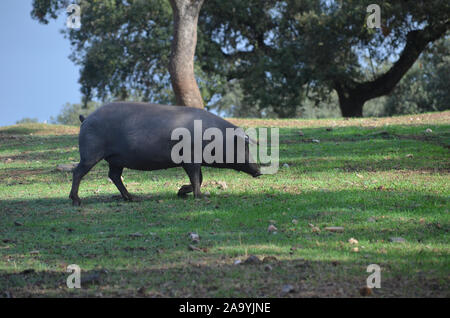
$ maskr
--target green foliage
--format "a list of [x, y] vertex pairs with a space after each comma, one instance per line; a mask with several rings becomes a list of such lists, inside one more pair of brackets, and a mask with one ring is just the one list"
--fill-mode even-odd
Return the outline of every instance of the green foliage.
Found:
[[[292, 117], [314, 112], [303, 110], [312, 106], [325, 109], [336, 83], [347, 85], [371, 81], [382, 76], [399, 56], [406, 43], [410, 30], [423, 30], [426, 25], [431, 26], [430, 30], [448, 25], [449, 2], [440, 0], [400, 1], [380, 1], [382, 29], [370, 29], [366, 27], [366, 8], [373, 0], [332, 1], [296, 0], [271, 1], [267, 0], [207, 0], [200, 14], [195, 70], [200, 89], [207, 106], [234, 109], [231, 113], [259, 117]], [[111, 96], [125, 100], [139, 95], [142, 100], [164, 103], [174, 103], [168, 70], [173, 23], [169, 2], [165, 0], [90, 1], [81, 0], [81, 30], [64, 30], [73, 47], [72, 60], [81, 66], [82, 93], [88, 98], [95, 96], [104, 99]], [[65, 6], [65, 1], [49, 0], [34, 0], [32, 16], [44, 23], [62, 13]], [[425, 90], [444, 91], [448, 72], [441, 67], [436, 67], [432, 76], [436, 78]], [[438, 92], [432, 105], [442, 104], [446, 97]], [[436, 59], [442, 58], [444, 52], [435, 50]], [[416, 106], [406, 106], [398, 112], [408, 111]], [[396, 108], [389, 107], [389, 113], [396, 112]], [[232, 91], [238, 81], [239, 89]], [[224, 106], [229, 101], [234, 105]]]
[[389, 116], [395, 114], [409, 114], [450, 109], [450, 96], [449, 92], [450, 74], [450, 38], [445, 38], [435, 44], [431, 49], [424, 53], [415, 65], [405, 76], [393, 92], [388, 98], [385, 105], [386, 115]]
[[66, 103], [62, 108], [60, 112], [56, 118], [51, 117], [50, 121], [54, 124], [71, 125], [79, 126], [80, 124], [79, 116], [81, 115], [86, 116], [93, 112], [97, 108], [101, 105], [96, 102], [88, 102], [86, 106], [82, 104], [74, 104]]
[[[173, 100], [167, 68], [170, 52], [172, 29], [172, 14], [169, 2], [165, 0], [95, 1], [79, 0], [81, 11], [81, 29], [77, 30], [63, 29], [65, 34], [71, 42], [73, 49], [71, 59], [77, 64], [81, 66], [81, 73], [80, 80], [82, 93], [89, 98], [96, 96], [104, 100], [111, 96], [125, 100], [131, 96], [141, 96], [147, 101], [169, 102]], [[67, 2], [55, 0], [34, 0], [32, 16], [44, 23], [59, 14], [63, 14]]]
[[364, 116], [367, 117], [377, 117], [386, 116], [386, 102], [387, 98], [388, 97], [384, 96], [382, 97], [376, 98], [369, 101], [365, 103], [364, 110]]
[[309, 96], [304, 99], [300, 107], [297, 117], [313, 119], [318, 118], [337, 118], [341, 117], [341, 113], [339, 107], [339, 103], [338, 98], [336, 92], [331, 91], [328, 96], [324, 96], [320, 98], [314, 97]]
[[38, 118], [32, 118], [26, 117], [21, 119], [17, 121], [16, 120], [16, 124], [24, 124], [33, 123], [37, 123], [39, 122]]

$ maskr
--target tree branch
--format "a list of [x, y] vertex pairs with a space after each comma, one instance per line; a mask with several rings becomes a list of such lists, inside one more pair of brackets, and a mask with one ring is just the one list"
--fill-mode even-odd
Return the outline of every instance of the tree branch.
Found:
[[445, 34], [450, 27], [450, 22], [448, 22], [437, 25], [430, 25], [421, 30], [415, 30], [411, 31], [407, 34], [406, 45], [399, 58], [388, 71], [374, 80], [362, 83], [358, 83], [350, 79], [334, 81], [334, 88], [339, 92], [346, 91], [346, 94], [364, 96], [365, 101], [388, 94], [392, 91], [405, 74], [412, 66], [426, 48], [428, 44], [438, 39]]

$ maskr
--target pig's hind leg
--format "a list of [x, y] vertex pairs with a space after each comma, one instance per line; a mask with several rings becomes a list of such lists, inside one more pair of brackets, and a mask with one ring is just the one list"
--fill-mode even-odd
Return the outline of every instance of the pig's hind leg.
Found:
[[79, 139], [80, 162], [77, 166], [73, 171], [73, 175], [72, 188], [69, 196], [74, 206], [81, 206], [81, 201], [78, 195], [79, 187], [81, 180], [98, 162], [104, 158], [103, 143], [102, 139], [95, 135], [90, 128], [85, 126], [81, 128]]
[[201, 170], [201, 166], [198, 164], [191, 164], [183, 166], [184, 169], [188, 175], [191, 183], [190, 185], [184, 185], [180, 188], [178, 192], [178, 196], [185, 196], [187, 193], [194, 192], [194, 197], [197, 198], [201, 197], [201, 194], [200, 189], [203, 179]]
[[116, 186], [120, 192], [125, 201], [132, 201], [132, 197], [125, 187], [122, 181], [121, 176], [123, 171], [123, 167], [114, 166], [110, 164], [109, 167], [109, 172], [108, 176], [113, 182]]
[[78, 195], [79, 187], [81, 180], [92, 168], [99, 160], [89, 162], [85, 160], [81, 160], [79, 164], [77, 166], [73, 171], [73, 175], [72, 188], [70, 193], [69, 198], [72, 199], [72, 204], [75, 206], [79, 206], [81, 205], [81, 201]]

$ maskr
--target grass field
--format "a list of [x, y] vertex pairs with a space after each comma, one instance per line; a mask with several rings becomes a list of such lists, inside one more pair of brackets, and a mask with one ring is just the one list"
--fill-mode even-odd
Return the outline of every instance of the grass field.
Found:
[[[450, 216], [450, 112], [389, 118], [336, 120], [231, 120], [245, 127], [280, 127], [280, 164], [289, 164], [274, 175], [266, 175], [256, 179], [230, 170], [204, 169], [204, 190], [211, 195], [203, 199], [177, 198], [176, 191], [189, 180], [182, 169], [148, 172], [124, 170], [124, 183], [137, 200], [123, 203], [115, 186], [107, 179], [107, 163], [100, 163], [84, 178], [80, 188], [82, 207], [73, 207], [68, 197], [72, 173], [56, 171], [57, 164], [79, 161], [77, 138], [78, 128], [38, 124], [0, 127], [0, 296], [52, 296], [75, 297], [93, 296], [172, 297], [266, 297], [359, 296], [369, 274], [365, 270], [370, 263], [381, 266], [381, 288], [373, 290], [372, 297], [427, 296], [450, 297]], [[66, 285], [68, 264], [77, 264], [81, 267], [82, 289], [68, 289]], [[245, 261], [252, 254], [265, 262], [235, 265], [236, 260]], [[189, 232], [199, 233], [200, 241], [194, 245], [189, 238]], [[342, 233], [330, 232], [324, 229], [330, 226], [345, 227]], [[271, 223], [278, 229], [276, 234], [266, 231]], [[402, 238], [405, 242], [391, 242], [390, 238]], [[216, 181], [225, 181], [226, 187], [218, 185]], [[359, 242], [350, 244], [351, 237]]]

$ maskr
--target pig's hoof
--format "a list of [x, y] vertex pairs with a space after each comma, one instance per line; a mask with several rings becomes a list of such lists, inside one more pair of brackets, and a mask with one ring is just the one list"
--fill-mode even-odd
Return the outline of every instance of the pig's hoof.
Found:
[[74, 195], [70, 194], [69, 197], [72, 201], [72, 205], [75, 206], [79, 206], [81, 205], [81, 201], [79, 197], [76, 195]]
[[198, 194], [194, 194], [194, 198], [197, 199], [201, 199], [209, 197], [210, 196], [206, 193], [207, 194], [199, 193]]
[[177, 195], [180, 197], [184, 197], [189, 193], [193, 191], [192, 186], [190, 185], [183, 185], [179, 190]]

